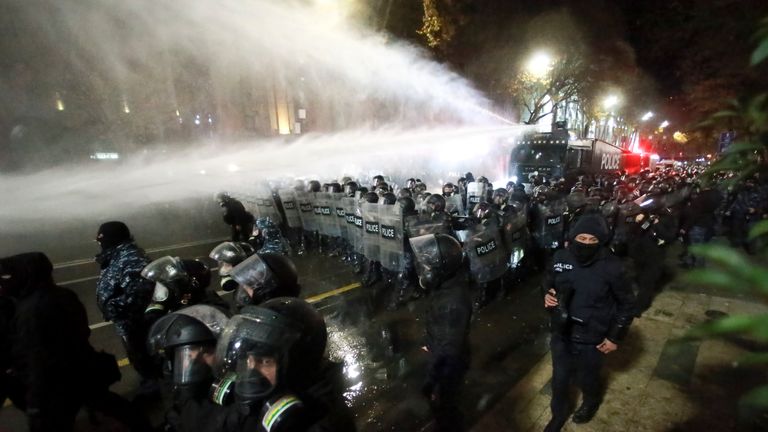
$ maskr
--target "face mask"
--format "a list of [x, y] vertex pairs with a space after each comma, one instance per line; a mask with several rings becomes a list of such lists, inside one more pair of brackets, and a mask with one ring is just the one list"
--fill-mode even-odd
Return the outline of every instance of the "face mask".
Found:
[[168, 299], [169, 295], [169, 291], [167, 287], [161, 283], [157, 282], [154, 290], [152, 300], [156, 302], [163, 302]]
[[573, 241], [569, 247], [570, 252], [573, 254], [579, 264], [584, 265], [589, 264], [593, 260], [596, 255], [598, 251], [600, 246], [598, 243], [594, 244], [587, 244], [576, 241]]

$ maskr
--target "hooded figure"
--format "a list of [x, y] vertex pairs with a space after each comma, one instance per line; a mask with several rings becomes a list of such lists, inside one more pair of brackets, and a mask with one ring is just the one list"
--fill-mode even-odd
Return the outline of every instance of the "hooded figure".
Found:
[[[104, 411], [107, 405], [120, 401], [126, 406], [128, 402], [108, 392], [108, 386], [121, 377], [114, 356], [94, 351], [88, 340], [90, 333], [85, 308], [72, 290], [54, 285], [52, 277], [53, 265], [43, 253], [33, 252], [0, 259], [0, 293], [3, 299], [12, 299], [14, 311], [3, 346], [10, 357], [2, 360], [9, 369], [3, 369], [25, 397], [13, 399], [14, 403], [27, 414], [31, 431], [68, 431], [72, 429], [76, 415], [82, 405], [87, 403]], [[140, 416], [131, 413], [135, 427], [147, 427], [146, 423], [138, 426]]]

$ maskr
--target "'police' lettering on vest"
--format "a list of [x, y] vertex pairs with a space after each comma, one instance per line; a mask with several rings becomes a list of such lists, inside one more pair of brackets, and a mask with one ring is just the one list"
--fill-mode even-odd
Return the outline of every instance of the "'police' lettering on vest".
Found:
[[558, 217], [548, 218], [547, 217], [547, 222], [546, 220], [547, 225], [556, 225], [560, 223], [562, 218], [561, 216], [556, 216]]
[[491, 240], [491, 241], [475, 247], [476, 252], [477, 256], [483, 256], [493, 252], [493, 251], [497, 249], [497, 244], [495, 240]]

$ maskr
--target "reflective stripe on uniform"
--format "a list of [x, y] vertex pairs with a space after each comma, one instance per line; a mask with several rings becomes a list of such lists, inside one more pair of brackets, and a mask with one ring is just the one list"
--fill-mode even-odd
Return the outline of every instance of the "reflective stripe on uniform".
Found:
[[145, 310], [145, 313], [157, 310], [165, 310], [165, 306], [161, 304], [153, 303], [154, 304], [150, 304]]
[[226, 275], [222, 277], [220, 281], [220, 286], [223, 288], [226, 283], [232, 280], [234, 280], [228, 275]]
[[264, 416], [262, 420], [262, 424], [266, 431], [269, 432], [283, 413], [292, 406], [297, 405], [301, 405], [301, 401], [294, 396], [290, 395], [281, 398], [273, 404]]

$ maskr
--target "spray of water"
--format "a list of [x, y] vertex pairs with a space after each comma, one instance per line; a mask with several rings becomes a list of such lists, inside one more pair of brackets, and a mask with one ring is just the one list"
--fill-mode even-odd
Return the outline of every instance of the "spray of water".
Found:
[[[306, 2], [259, 0], [194, 0], [166, 2], [153, 0], [58, 0], [34, 2], [47, 6], [26, 8], [25, 24], [45, 34], [51, 50], [88, 77], [89, 91], [98, 93], [104, 112], [122, 104], [127, 115], [133, 94], [150, 92], [156, 105], [169, 112], [210, 100], [220, 110], [242, 96], [245, 81], [254, 85], [266, 80], [296, 80], [283, 85], [298, 86], [298, 97], [318, 107], [319, 114], [345, 120], [334, 123], [348, 130], [331, 134], [313, 134], [291, 139], [244, 140], [176, 148], [126, 160], [117, 165], [64, 167], [22, 176], [0, 177], [0, 192], [9, 204], [0, 207], [0, 222], [5, 230], [29, 225], [18, 222], [108, 214], [115, 209], [140, 211], [142, 204], [163, 202], [225, 190], [243, 190], [257, 182], [292, 177], [336, 179], [345, 174], [432, 175], [435, 181], [454, 180], [450, 175], [472, 169], [498, 178], [504, 151], [498, 144], [519, 129], [493, 112], [488, 100], [457, 74], [424, 56], [420, 50], [348, 23], [330, 20], [317, 8], [306, 6]], [[178, 75], [194, 76], [197, 69], [206, 71], [201, 87], [179, 91]], [[142, 107], [133, 105], [130, 115], [139, 115]]]

